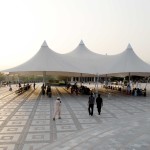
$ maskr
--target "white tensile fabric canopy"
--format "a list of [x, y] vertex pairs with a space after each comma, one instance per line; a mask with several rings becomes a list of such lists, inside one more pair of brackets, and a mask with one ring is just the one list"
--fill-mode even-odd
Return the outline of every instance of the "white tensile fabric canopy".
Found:
[[132, 48], [130, 44], [129, 44], [126, 49], [126, 50], [121, 53], [116, 55], [110, 56], [109, 57], [106, 63], [107, 63], [107, 67], [106, 72], [109, 76], [115, 76], [124, 77], [129, 75], [145, 76], [149, 76], [150, 74], [150, 65], [145, 62], [136, 55]]
[[79, 72], [80, 74], [80, 70], [74, 66], [65, 62], [62, 58], [60, 54], [55, 52], [50, 49], [45, 41], [44, 41], [40, 49], [31, 59], [24, 63], [16, 67], [9, 69], [5, 70], [6, 72], [22, 74], [39, 74], [37, 75], [43, 74], [43, 72], [47, 74], [50, 72], [50, 73], [55, 75], [56, 74], [64, 74], [66, 77], [69, 71], [73, 76], [74, 74]]
[[44, 42], [40, 49], [31, 59], [24, 63], [16, 67], [10, 69], [4, 70], [2, 71], [5, 72], [20, 74], [42, 74], [44, 73], [48, 75], [53, 75], [74, 76], [87, 76], [93, 76], [98, 74], [102, 76], [117, 76], [124, 77], [129, 75], [149, 76], [150, 74], [150, 65], [146, 63], [137, 56], [134, 52], [130, 44], [128, 46], [126, 50], [119, 54], [115, 55], [103, 55], [95, 53], [89, 50], [82, 41], [81, 41], [77, 47], [77, 48], [70, 52], [65, 54], [61, 54], [57, 53], [50, 49], [45, 41]]
[[83, 72], [79, 66], [80, 65], [75, 65], [77, 64], [70, 61], [67, 61], [66, 57], [63, 57], [63, 55], [55, 52], [49, 48], [46, 42], [47, 41], [44, 41], [40, 49], [31, 59], [24, 63], [16, 67], [2, 71], [4, 72], [8, 72], [12, 74], [31, 74], [44, 75], [42, 74], [51, 75], [55, 75], [72, 76], [81, 76], [81, 72], [83, 76], [92, 76], [94, 75], [89, 73], [91, 72]]
[[96, 74], [102, 74], [104, 70], [104, 68], [100, 69], [99, 69], [102, 63], [99, 63], [104, 61], [106, 57], [105, 55], [98, 54], [93, 52], [86, 47], [82, 40], [81, 41], [77, 47], [72, 51], [68, 53], [64, 54], [63, 53], [63, 57], [67, 62], [72, 63], [78, 67], [80, 67], [80, 68], [83, 73]]

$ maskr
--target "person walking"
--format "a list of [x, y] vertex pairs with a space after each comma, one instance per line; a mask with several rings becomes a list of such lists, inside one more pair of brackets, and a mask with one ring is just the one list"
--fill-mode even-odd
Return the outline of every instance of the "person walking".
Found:
[[93, 116], [93, 112], [95, 99], [93, 95], [93, 93], [90, 94], [92, 95], [90, 95], [88, 103], [89, 107], [88, 106], [89, 115]]
[[34, 81], [33, 85], [34, 91], [35, 89], [35, 85], [36, 85]]
[[9, 82], [9, 91], [12, 91], [11, 82]]
[[21, 88], [21, 83], [19, 81], [19, 88]]
[[58, 119], [61, 119], [61, 101], [60, 97], [56, 97], [58, 98], [56, 99], [54, 109], [55, 109], [53, 118], [54, 122], [57, 114], [58, 115]]
[[97, 109], [99, 116], [101, 112], [101, 108], [103, 105], [103, 100], [100, 95], [99, 93], [97, 98], [96, 99]]
[[42, 95], [45, 95], [45, 87], [43, 82], [43, 85], [41, 87], [42, 91]]

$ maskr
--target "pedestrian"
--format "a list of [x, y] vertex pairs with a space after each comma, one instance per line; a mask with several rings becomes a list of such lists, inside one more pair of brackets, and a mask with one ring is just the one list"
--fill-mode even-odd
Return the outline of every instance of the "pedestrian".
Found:
[[56, 115], [58, 115], [58, 119], [61, 119], [61, 101], [60, 97], [57, 97], [56, 102], [55, 100], [54, 113], [53, 119], [55, 122]]
[[102, 106], [103, 106], [103, 100], [100, 95], [99, 93], [97, 99], [96, 97], [97, 110], [99, 115], [100, 115]]
[[95, 99], [93, 95], [93, 93], [90, 94], [92, 95], [90, 95], [88, 103], [89, 107], [88, 106], [89, 115], [93, 116], [93, 112]]
[[43, 85], [41, 87], [42, 91], [42, 95], [45, 95], [45, 87], [43, 82]]
[[36, 86], [35, 81], [33, 85], [33, 86], [35, 90], [35, 84]]
[[12, 91], [11, 82], [9, 82], [9, 91]]
[[19, 88], [21, 88], [21, 83], [19, 81]]

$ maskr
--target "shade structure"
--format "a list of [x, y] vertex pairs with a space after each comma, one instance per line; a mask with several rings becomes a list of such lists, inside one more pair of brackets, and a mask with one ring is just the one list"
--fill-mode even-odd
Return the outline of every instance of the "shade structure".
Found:
[[92, 74], [89, 72], [83, 72], [83, 70], [81, 70], [80, 66], [75, 63], [72, 61], [67, 61], [66, 57], [62, 57], [62, 54], [57, 53], [50, 49], [47, 44], [46, 41], [44, 41], [40, 49], [31, 59], [24, 63], [16, 67], [2, 71], [5, 72], [9, 72], [12, 74], [16, 74], [14, 73], [21, 74], [40, 74], [38, 75], [45, 73], [48, 75], [55, 75], [72, 76], [80, 76], [81, 74], [81, 73], [85, 76], [88, 74], [89, 77]]
[[74, 76], [74, 77], [81, 76], [94, 76], [98, 74], [98, 75], [103, 76], [107, 75], [108, 76], [117, 76], [124, 77], [129, 75], [148, 76], [150, 75], [150, 65], [145, 62], [137, 56], [135, 52], [133, 50], [130, 44], [127, 47], [122, 53], [115, 55], [103, 55], [96, 53], [95, 53], [88, 49], [82, 41], [79, 44], [74, 50], [70, 52], [65, 54], [61, 54], [57, 53], [49, 48], [46, 42], [47, 41], [44, 41], [40, 49], [31, 59], [24, 63], [16, 67], [10, 69], [4, 70], [3, 71], [3, 72], [7, 72], [21, 74], [35, 74], [42, 75], [43, 73], [49, 75], [53, 75]]
[[106, 70], [106, 74], [110, 76], [115, 76], [124, 77], [129, 75], [130, 72], [130, 75], [143, 76], [149, 76], [150, 74], [150, 65], [145, 62], [137, 56], [130, 44], [128, 44], [127, 48], [121, 53], [116, 55], [110, 56], [108, 56], [108, 59], [106, 61], [107, 65], [106, 63], [107, 68]]
[[107, 58], [105, 57], [107, 56], [96, 53], [93, 52], [86, 47], [82, 40], [81, 41], [77, 47], [72, 51], [63, 55], [63, 57], [67, 62], [72, 63], [78, 67], [83, 71], [81, 72], [92, 74], [102, 74], [104, 72], [104, 68], [100, 69], [98, 68], [101, 68], [102, 64], [101, 62], [102, 62]]

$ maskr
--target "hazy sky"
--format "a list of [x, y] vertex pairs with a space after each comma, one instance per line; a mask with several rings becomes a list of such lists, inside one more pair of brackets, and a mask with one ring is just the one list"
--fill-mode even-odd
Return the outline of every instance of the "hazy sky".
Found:
[[120, 53], [126, 49], [128, 43], [130, 43], [137, 55], [145, 61], [150, 63], [150, 0], [0, 0], [0, 70], [16, 66], [30, 59], [34, 55], [35, 55], [40, 48], [44, 40], [46, 40], [50, 48], [55, 51], [61, 53], [65, 53], [71, 51], [76, 48], [80, 41], [82, 39], [87, 47], [93, 51], [102, 54], [115, 54]]

